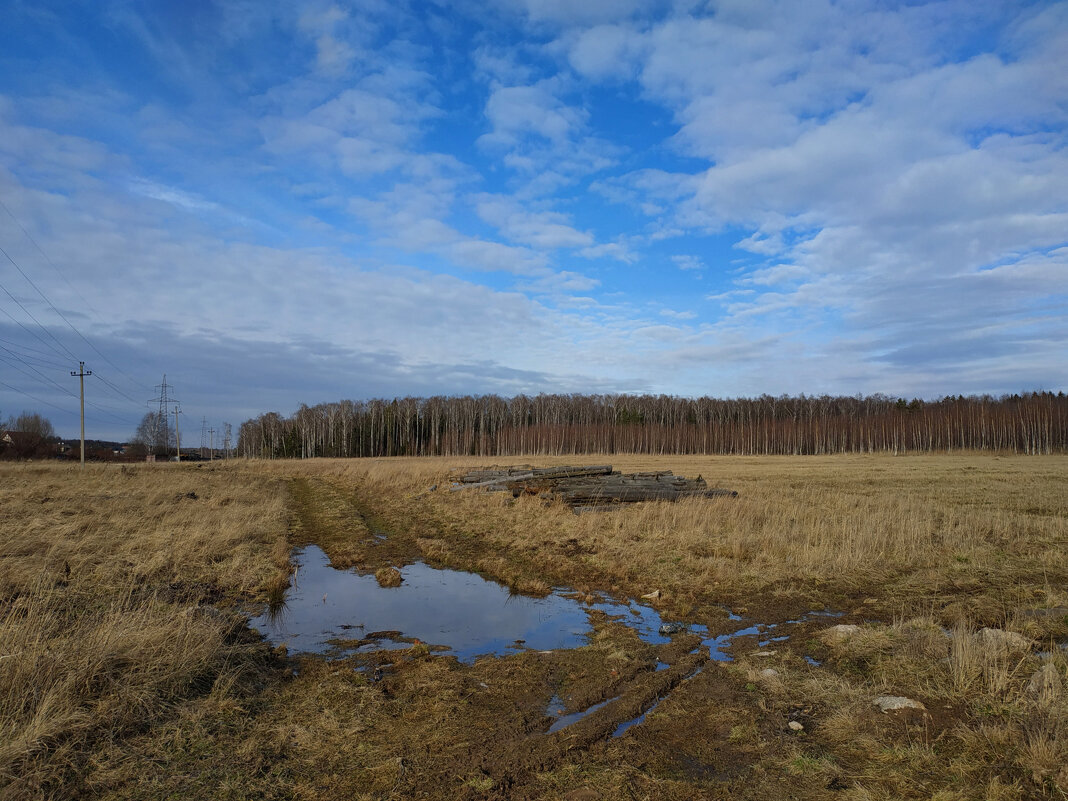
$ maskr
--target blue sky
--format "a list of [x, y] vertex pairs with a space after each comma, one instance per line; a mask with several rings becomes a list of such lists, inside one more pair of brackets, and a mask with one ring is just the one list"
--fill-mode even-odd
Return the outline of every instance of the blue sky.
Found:
[[39, 408], [67, 435], [76, 432], [75, 357], [88, 363], [88, 435], [129, 437], [164, 372], [191, 419], [238, 423], [255, 414], [343, 398], [471, 393], [634, 392], [721, 396], [882, 393], [921, 397], [1068, 388], [1068, 3], [692, 2], [493, 0], [486, 2], [53, 2], [6, 0], [0, 32], [0, 201], [0, 390], [0, 416]]

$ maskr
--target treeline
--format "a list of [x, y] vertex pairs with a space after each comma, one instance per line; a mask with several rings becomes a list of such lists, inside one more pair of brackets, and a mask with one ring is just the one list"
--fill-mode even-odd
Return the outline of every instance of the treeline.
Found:
[[864, 397], [770, 397], [728, 399], [619, 395], [463, 396], [339, 402], [301, 407], [288, 419], [272, 411], [243, 423], [239, 429], [238, 454], [256, 458], [356, 457], [446, 455], [508, 456], [598, 453], [791, 455], [876, 452], [899, 453], [968, 449], [1027, 454], [1046, 454], [1068, 450], [1068, 398], [1062, 393], [1037, 392], [1023, 395], [950, 397], [935, 401], [911, 400], [875, 395]]

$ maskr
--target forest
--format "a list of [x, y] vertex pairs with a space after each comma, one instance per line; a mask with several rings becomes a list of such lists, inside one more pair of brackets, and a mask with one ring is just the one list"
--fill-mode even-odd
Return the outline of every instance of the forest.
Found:
[[1001, 396], [951, 396], [931, 401], [877, 395], [848, 397], [790, 396], [725, 399], [643, 395], [519, 395], [509, 399], [494, 395], [333, 402], [301, 407], [288, 418], [270, 411], [240, 425], [237, 453], [248, 458], [299, 458], [326, 457], [567, 455], [588, 453], [798, 455], [845, 453], [899, 453], [971, 450], [1025, 454], [1064, 453], [1068, 444], [1068, 397], [1062, 392], [1036, 392]]

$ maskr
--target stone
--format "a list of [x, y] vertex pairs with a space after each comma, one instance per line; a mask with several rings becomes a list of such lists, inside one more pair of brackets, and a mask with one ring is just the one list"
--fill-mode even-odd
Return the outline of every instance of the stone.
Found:
[[662, 636], [670, 636], [688, 631], [689, 627], [685, 624], [680, 622], [671, 622], [660, 625], [658, 632]]
[[1047, 702], [1057, 697], [1062, 689], [1062, 680], [1059, 672], [1053, 663], [1047, 663], [1036, 671], [1030, 679], [1026, 689], [1028, 694], [1039, 699], [1040, 701]]
[[799, 721], [790, 721], [787, 726], [793, 731], [798, 732], [803, 731], [804, 727]]
[[762, 657], [768, 657], [773, 656], [776, 652], [773, 650], [759, 650], [752, 653], [753, 656]]
[[1015, 632], [986, 627], [978, 631], [977, 638], [984, 646], [1008, 650], [1022, 651], [1031, 649], [1031, 640]]
[[906, 709], [926, 710], [925, 706], [920, 702], [901, 696], [880, 696], [873, 701], [873, 704], [879, 707], [884, 713], [897, 710]]
[[766, 668], [760, 672], [760, 676], [767, 678], [774, 678], [779, 676], [779, 672], [772, 668]]
[[859, 625], [851, 624], [839, 624], [826, 629], [821, 636], [825, 643], [830, 644], [835, 644], [843, 642], [858, 633], [860, 629]]

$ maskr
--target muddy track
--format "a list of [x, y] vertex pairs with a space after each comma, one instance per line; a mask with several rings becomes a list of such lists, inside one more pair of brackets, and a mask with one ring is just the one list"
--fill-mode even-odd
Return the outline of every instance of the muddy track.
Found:
[[594, 712], [555, 732], [548, 732], [548, 719], [544, 719], [539, 730], [521, 732], [517, 737], [492, 743], [478, 765], [481, 771], [494, 779], [498, 797], [523, 797], [522, 788], [530, 783], [534, 774], [555, 769], [564, 760], [574, 758], [591, 747], [611, 738], [620, 726], [641, 716], [708, 664], [707, 655], [701, 653], [689, 655], [669, 670], [658, 672], [647, 670], [639, 674]]
[[353, 567], [361, 572], [411, 562], [416, 556], [395, 537], [389, 536], [357, 501], [355, 494], [319, 477], [297, 477], [288, 481], [292, 512], [290, 539], [296, 547], [315, 543], [324, 549], [334, 567], [341, 569]]

